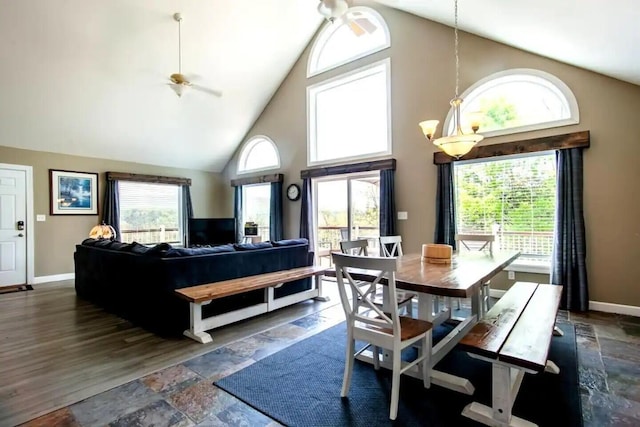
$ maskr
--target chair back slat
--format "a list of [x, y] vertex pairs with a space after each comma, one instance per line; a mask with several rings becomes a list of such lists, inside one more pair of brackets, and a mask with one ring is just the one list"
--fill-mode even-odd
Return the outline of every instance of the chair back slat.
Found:
[[398, 235], [393, 236], [383, 236], [379, 237], [379, 240], [382, 256], [387, 257], [395, 257], [403, 255], [402, 244], [402, 238]]
[[[375, 328], [382, 328], [392, 330], [394, 336], [400, 336], [400, 325], [396, 295], [395, 274], [397, 267], [397, 258], [391, 258], [355, 256], [347, 254], [333, 253], [332, 256], [336, 271], [336, 276], [341, 300], [347, 322], [351, 325], [360, 322]], [[372, 298], [365, 298], [375, 292], [376, 288], [382, 279], [389, 288], [389, 311], [385, 312], [373, 302]], [[367, 270], [367, 274], [376, 278], [370, 281], [354, 280], [351, 274], [355, 269]], [[347, 289], [351, 290], [351, 299], [347, 294]], [[374, 328], [371, 333], [376, 333]]]
[[364, 239], [358, 239], [356, 240], [344, 240], [340, 242], [340, 248], [342, 253], [353, 255], [368, 256], [368, 240]]
[[493, 251], [493, 243], [495, 240], [495, 235], [491, 234], [455, 234], [455, 240], [458, 244], [457, 245], [457, 249], [459, 252], [462, 247], [469, 251], [479, 251], [488, 250], [491, 254]]

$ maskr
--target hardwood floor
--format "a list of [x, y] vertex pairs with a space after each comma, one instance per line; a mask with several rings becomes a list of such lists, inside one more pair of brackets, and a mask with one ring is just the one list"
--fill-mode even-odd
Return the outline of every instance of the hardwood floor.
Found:
[[[0, 295], [0, 425], [5, 426], [16, 425], [157, 371], [183, 362], [240, 339], [340, 303], [335, 294], [329, 302], [308, 301], [242, 322], [217, 329], [213, 333], [214, 342], [207, 344], [201, 344], [185, 337], [171, 340], [159, 337], [76, 297], [72, 280], [49, 286], [36, 286], [34, 290], [10, 293]], [[330, 283], [326, 292], [332, 292]]]

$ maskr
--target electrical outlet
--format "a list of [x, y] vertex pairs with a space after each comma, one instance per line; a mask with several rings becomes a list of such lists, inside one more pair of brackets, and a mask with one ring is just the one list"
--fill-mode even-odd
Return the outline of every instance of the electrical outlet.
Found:
[[515, 280], [515, 272], [513, 271], [508, 271], [508, 279], [511, 280]]

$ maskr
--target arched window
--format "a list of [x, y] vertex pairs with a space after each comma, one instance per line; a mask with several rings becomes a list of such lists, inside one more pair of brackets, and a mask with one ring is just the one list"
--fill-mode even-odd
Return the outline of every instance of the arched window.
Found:
[[352, 61], [382, 50], [390, 46], [390, 35], [389, 30], [382, 16], [376, 11], [367, 7], [350, 7], [344, 18], [326, 24], [316, 39], [310, 51], [306, 76], [310, 77]]
[[274, 142], [269, 138], [265, 136], [254, 136], [247, 141], [241, 151], [238, 166], [238, 173], [245, 173], [273, 169], [278, 169], [280, 166], [280, 161], [278, 151]]
[[[576, 99], [569, 87], [555, 76], [538, 70], [528, 69], [513, 69], [497, 73], [480, 80], [464, 92], [461, 96], [464, 100], [461, 106], [461, 125], [464, 131], [469, 131], [471, 114], [480, 122], [480, 132], [485, 136], [493, 136], [569, 125], [579, 123], [579, 112]], [[454, 133], [452, 117], [454, 113], [450, 110], [447, 116], [444, 127], [450, 135]]]

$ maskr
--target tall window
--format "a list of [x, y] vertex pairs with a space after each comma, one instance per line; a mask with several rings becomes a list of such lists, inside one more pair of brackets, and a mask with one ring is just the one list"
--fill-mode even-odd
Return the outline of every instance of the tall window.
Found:
[[246, 185], [242, 187], [243, 195], [243, 202], [242, 223], [253, 222], [258, 225], [258, 233], [261, 237], [262, 242], [270, 240], [269, 228], [270, 216], [271, 183], [265, 184], [260, 184]]
[[497, 246], [504, 250], [517, 250], [522, 253], [517, 263], [529, 265], [535, 272], [535, 266], [539, 267], [541, 272], [548, 272], [552, 248], [556, 199], [556, 180], [555, 153], [546, 153], [513, 158], [476, 162], [454, 162], [454, 173], [456, 224], [459, 233], [496, 234]]
[[239, 156], [238, 169], [238, 173], [246, 173], [266, 170], [271, 169], [278, 169], [280, 166], [280, 161], [278, 151], [274, 142], [269, 138], [265, 136], [256, 136], [249, 139], [244, 145]]
[[174, 244], [184, 244], [182, 226], [183, 222], [181, 217], [182, 207], [182, 200], [181, 187], [177, 185], [149, 183], [128, 181], [119, 181], [120, 227], [121, 241], [129, 243], [135, 241], [142, 244], [152, 245], [163, 242]]
[[[579, 123], [579, 112], [575, 97], [567, 85], [553, 75], [538, 70], [526, 69], [515, 69], [494, 74], [476, 83], [462, 94], [464, 101], [461, 107], [461, 124], [463, 128], [469, 127], [471, 115], [480, 120], [480, 132], [486, 136], [492, 136], [574, 124]], [[445, 127], [450, 135], [454, 133], [451, 110], [447, 117]]]
[[[390, 71], [390, 59], [374, 61], [368, 60], [368, 65], [319, 81], [309, 86], [307, 90], [308, 136], [307, 164], [311, 166], [349, 160], [361, 160], [391, 154]], [[375, 10], [365, 7], [354, 7], [349, 9], [344, 18], [325, 25], [314, 42], [310, 54], [307, 75], [311, 77], [329, 69], [338, 68], [390, 46], [389, 31], [383, 18]]]

